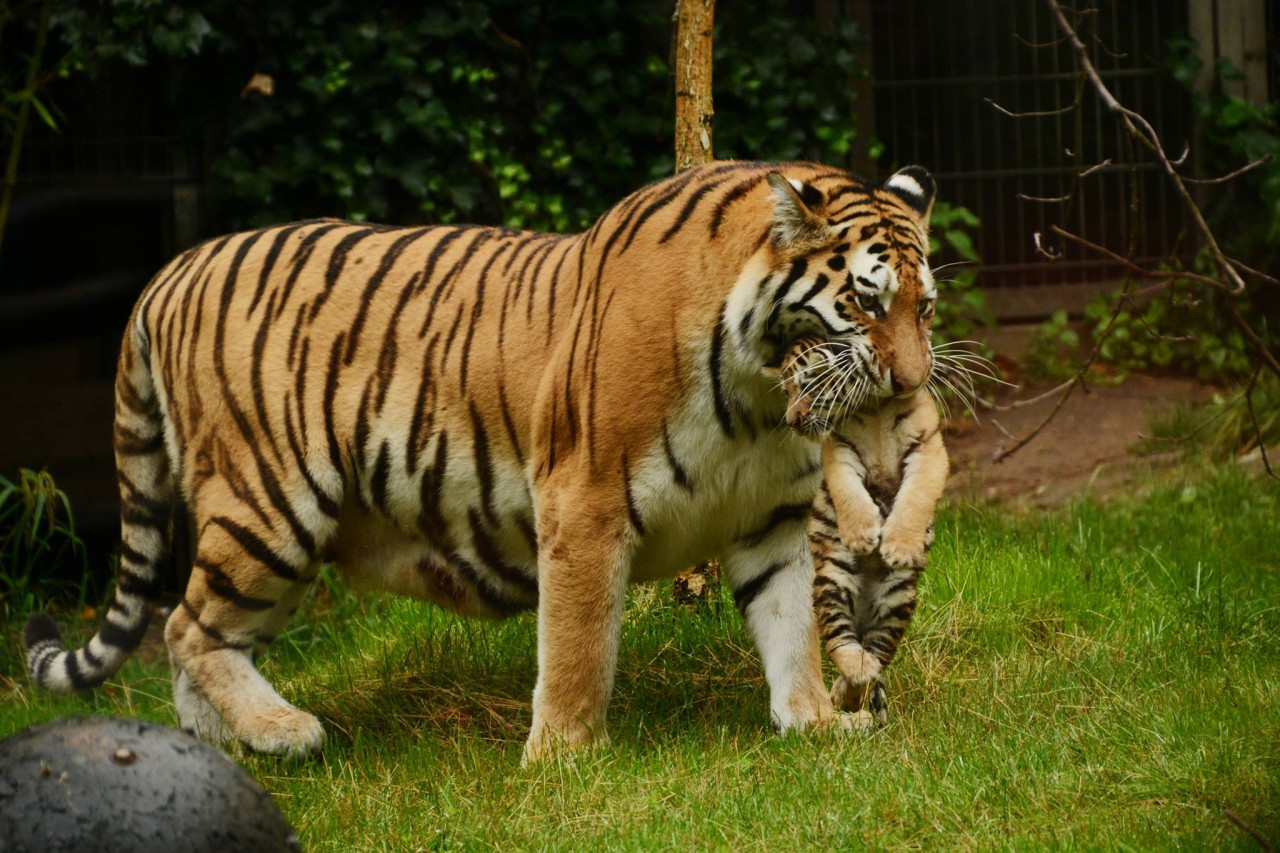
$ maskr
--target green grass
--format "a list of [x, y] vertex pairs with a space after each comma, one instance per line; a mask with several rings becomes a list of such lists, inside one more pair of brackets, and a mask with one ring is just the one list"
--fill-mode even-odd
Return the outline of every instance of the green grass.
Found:
[[[461, 620], [414, 602], [387, 597], [356, 598], [334, 582], [273, 650], [263, 668], [286, 696], [325, 718], [329, 737], [323, 759], [292, 762], [250, 755], [241, 761], [271, 791], [309, 850], [730, 848], [760, 850], [908, 847], [959, 848], [1255, 849], [1255, 843], [1226, 817], [1227, 808], [1268, 839], [1280, 838], [1280, 491], [1267, 480], [1225, 469], [1158, 488], [1146, 497], [1083, 504], [1053, 515], [1014, 515], [993, 507], [946, 506], [918, 614], [891, 675], [891, 725], [871, 735], [776, 736], [768, 730], [767, 692], [740, 621], [727, 599], [705, 610], [672, 607], [666, 586], [635, 589], [627, 614], [607, 746], [524, 771], [518, 766], [535, 672], [535, 629], [531, 617], [496, 624]], [[62, 714], [127, 714], [172, 723], [166, 668], [158, 648], [138, 656], [104, 688], [86, 697], [53, 697], [29, 689], [12, 646], [0, 659], [0, 735]]]

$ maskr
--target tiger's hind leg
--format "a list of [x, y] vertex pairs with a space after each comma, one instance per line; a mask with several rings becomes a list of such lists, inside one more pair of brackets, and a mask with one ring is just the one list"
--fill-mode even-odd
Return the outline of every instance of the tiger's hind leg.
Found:
[[[193, 572], [185, 596], [166, 624], [166, 638], [174, 668], [174, 690], [181, 726], [193, 728], [202, 738], [219, 744], [237, 739], [258, 752], [293, 755], [319, 751], [324, 734], [318, 719], [286, 702], [256, 669], [253, 657], [271, 641], [301, 598], [311, 578], [312, 555], [299, 546], [295, 535], [273, 531], [259, 516], [245, 512], [238, 518], [227, 515], [197, 516], [198, 534]], [[205, 505], [238, 506], [234, 498], [229, 502], [209, 502]], [[208, 490], [203, 487], [198, 506], [205, 503]], [[282, 518], [276, 524], [287, 531]]]
[[[174, 700], [181, 726], [206, 742], [224, 749], [233, 749], [241, 742], [211, 703], [196, 688], [187, 672], [175, 655], [171, 654]], [[304, 581], [293, 584], [285, 595], [273, 608], [264, 633], [254, 643], [250, 663], [255, 662], [284, 627], [296, 611], [308, 588], [309, 582], [319, 572], [319, 563], [311, 565]]]

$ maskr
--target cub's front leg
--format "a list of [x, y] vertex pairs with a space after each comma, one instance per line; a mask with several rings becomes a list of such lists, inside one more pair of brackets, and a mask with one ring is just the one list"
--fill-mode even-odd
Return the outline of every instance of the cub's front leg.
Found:
[[949, 461], [942, 439], [932, 401], [928, 401], [933, 427], [904, 459], [901, 483], [891, 511], [884, 524], [880, 544], [880, 556], [890, 569], [919, 569], [925, 566], [926, 552], [932, 538], [932, 524], [936, 505], [944, 490], [949, 468]]
[[880, 543], [882, 518], [881, 511], [865, 487], [866, 467], [853, 446], [840, 436], [835, 435], [823, 445], [823, 468], [826, 486], [835, 512], [838, 532], [845, 548], [855, 556], [865, 556], [874, 552]]

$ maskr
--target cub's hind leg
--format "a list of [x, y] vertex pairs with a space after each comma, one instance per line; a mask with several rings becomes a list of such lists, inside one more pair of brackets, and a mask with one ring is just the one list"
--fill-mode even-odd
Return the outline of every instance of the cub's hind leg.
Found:
[[[203, 488], [197, 506], [197, 542], [193, 572], [184, 597], [166, 624], [166, 638], [174, 668], [174, 687], [180, 722], [214, 743], [235, 739], [258, 751], [279, 754], [302, 754], [319, 750], [324, 734], [318, 719], [286, 702], [255, 668], [253, 658], [272, 639], [299, 600], [311, 578], [312, 555], [302, 548], [283, 518], [275, 520], [278, 531], [235, 499], [216, 503], [208, 499], [208, 488]], [[235, 514], [199, 513], [199, 506], [231, 507], [242, 511]]]

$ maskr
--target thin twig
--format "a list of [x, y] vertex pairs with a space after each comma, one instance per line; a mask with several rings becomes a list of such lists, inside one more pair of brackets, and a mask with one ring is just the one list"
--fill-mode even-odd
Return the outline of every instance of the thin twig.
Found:
[[988, 97], [984, 97], [984, 101], [989, 104], [1000, 113], [1013, 118], [1040, 117], [1049, 117], [1063, 115], [1072, 112], [1078, 105], [1074, 103], [1070, 105], [1054, 110], [1038, 111], [1016, 112], [1011, 111], [1003, 107], [992, 99]]
[[1207, 178], [1203, 179], [1186, 177], [1181, 178], [1186, 182], [1201, 185], [1215, 185], [1229, 182], [1254, 169], [1272, 162], [1273, 156], [1269, 153], [1230, 173], [1216, 178]]
[[1252, 395], [1262, 368], [1261, 362], [1255, 369], [1245, 393], [1246, 405], [1250, 415], [1258, 444], [1258, 448], [1267, 474], [1275, 479], [1280, 479], [1272, 467], [1267, 454], [1266, 439], [1260, 426], [1252, 400]]
[[1112, 159], [1108, 158], [1080, 173], [1078, 177], [1082, 178], [1087, 177], [1112, 165]]
[[1035, 405], [1065, 390], [1074, 380], [1070, 379], [1030, 399], [1016, 401], [1004, 405], [992, 403], [991, 408], [996, 411], [1010, 411], [1029, 406]]
[[1020, 192], [1016, 194], [1016, 198], [1023, 201], [1048, 204], [1063, 203], [1068, 201], [1072, 198], [1070, 194], [1057, 197], [1043, 197], [1031, 196]]

